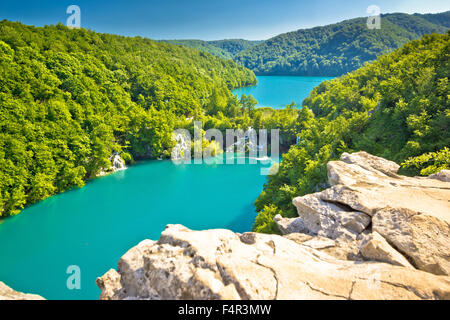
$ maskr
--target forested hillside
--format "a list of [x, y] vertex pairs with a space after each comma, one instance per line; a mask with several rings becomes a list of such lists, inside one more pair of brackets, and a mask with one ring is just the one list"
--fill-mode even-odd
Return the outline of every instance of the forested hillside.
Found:
[[450, 82], [450, 33], [443, 35], [428, 35], [419, 40], [409, 42], [403, 47], [390, 54], [379, 57], [376, 61], [342, 77], [318, 85], [304, 102], [295, 126], [299, 139], [298, 145], [292, 147], [283, 157], [278, 174], [270, 178], [255, 204], [258, 212], [254, 227], [254, 231], [273, 233], [278, 231], [273, 219], [277, 213], [290, 218], [297, 214], [291, 202], [294, 197], [319, 191], [327, 187], [326, 165], [328, 161], [337, 160], [343, 152], [356, 152], [362, 150], [403, 164], [403, 173], [427, 175], [445, 169], [450, 169]]
[[192, 48], [203, 51], [224, 59], [232, 59], [239, 53], [252, 47], [257, 44], [261, 43], [263, 41], [252, 41], [240, 39], [229, 39], [225, 40], [208, 41], [198, 40], [163, 40], [161, 41], [173, 44], [186, 46]]
[[419, 38], [426, 34], [437, 33], [445, 33], [450, 26], [450, 11], [444, 13], [423, 15], [419, 14], [410, 15], [400, 13], [381, 15], [381, 29], [367, 29], [367, 18], [359, 18], [345, 21], [335, 24], [309, 29], [304, 29], [279, 35], [253, 47], [237, 55], [234, 60], [253, 70], [257, 75], [292, 75], [315, 76], [338, 76], [357, 69], [363, 66], [365, 62], [372, 61], [382, 54], [390, 52], [400, 47], [409, 41]]
[[173, 143], [170, 136], [175, 128], [192, 125], [185, 119], [195, 117], [211, 124], [230, 123], [237, 127], [249, 122], [248, 110], [255, 104], [245, 102], [245, 107], [228, 89], [257, 83], [253, 73], [230, 60], [226, 61], [205, 53], [184, 47], [161, 43], [139, 37], [131, 38], [98, 33], [81, 29], [69, 29], [62, 25], [37, 28], [3, 20], [0, 24], [0, 216], [15, 214], [24, 206], [75, 186], [82, 186], [85, 180], [95, 176], [99, 171], [111, 165], [109, 158], [114, 152], [120, 153], [125, 160], [168, 156]]

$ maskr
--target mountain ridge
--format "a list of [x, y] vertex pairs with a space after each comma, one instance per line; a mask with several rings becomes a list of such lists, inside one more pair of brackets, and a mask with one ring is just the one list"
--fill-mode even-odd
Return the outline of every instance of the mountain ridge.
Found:
[[367, 18], [360, 17], [333, 24], [306, 29], [301, 29], [278, 35], [240, 53], [235, 60], [253, 71], [258, 75], [286, 75], [309, 76], [339, 76], [362, 67], [365, 62], [373, 61], [380, 55], [391, 52], [409, 41], [418, 39], [426, 34], [437, 33], [444, 33], [449, 29], [450, 11], [437, 14], [415, 14], [411, 15], [402, 13], [386, 14], [381, 15], [381, 28], [372, 30], [367, 29]]
[[362, 67], [364, 63], [375, 60], [378, 56], [391, 52], [409, 41], [418, 39], [426, 34], [437, 33], [445, 33], [450, 27], [450, 11], [433, 14], [422, 14], [390, 13], [381, 15], [381, 30], [369, 30], [366, 25], [367, 17], [361, 17], [344, 20], [340, 22], [308, 28], [303, 28], [277, 35], [266, 40], [256, 41], [240, 39], [229, 39], [209, 41], [195, 39], [177, 40], [159, 40], [168, 43], [185, 46], [206, 52], [224, 59], [232, 59], [253, 71], [258, 75], [327, 76], [339, 76]]

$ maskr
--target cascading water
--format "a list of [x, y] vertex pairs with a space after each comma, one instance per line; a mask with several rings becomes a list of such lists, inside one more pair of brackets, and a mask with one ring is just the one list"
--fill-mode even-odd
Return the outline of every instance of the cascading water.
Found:
[[180, 133], [179, 133], [175, 135], [175, 140], [177, 144], [172, 150], [172, 155], [171, 153], [172, 160], [183, 160], [190, 159], [190, 154], [191, 146], [190, 139], [189, 139], [182, 134]]

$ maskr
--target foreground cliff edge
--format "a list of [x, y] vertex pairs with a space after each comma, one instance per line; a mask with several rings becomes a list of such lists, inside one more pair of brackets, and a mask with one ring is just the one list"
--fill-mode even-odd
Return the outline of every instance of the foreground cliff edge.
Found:
[[0, 300], [44, 300], [44, 298], [38, 295], [32, 294], [27, 294], [16, 291], [11, 288], [4, 283], [0, 281]]
[[292, 219], [275, 217], [283, 236], [252, 233], [237, 234], [227, 230], [192, 231], [180, 225], [169, 225], [162, 233], [159, 241], [145, 240], [127, 252], [118, 262], [118, 271], [111, 269], [96, 281], [102, 291], [100, 299], [361, 299], [450, 299], [450, 173], [445, 171], [429, 177], [413, 178], [397, 175], [398, 164], [363, 152], [343, 155], [340, 160], [328, 163], [328, 171], [330, 188], [319, 193], [293, 199], [300, 217]]

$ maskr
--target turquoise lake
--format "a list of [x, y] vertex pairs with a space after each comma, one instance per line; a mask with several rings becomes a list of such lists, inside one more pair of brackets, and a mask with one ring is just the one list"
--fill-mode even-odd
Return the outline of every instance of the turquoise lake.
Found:
[[[255, 217], [254, 202], [262, 190], [267, 177], [259, 174], [263, 164], [229, 165], [177, 165], [169, 161], [148, 161], [133, 166], [117, 173], [90, 181], [85, 187], [54, 196], [29, 207], [16, 216], [0, 221], [0, 280], [18, 291], [39, 294], [48, 299], [98, 299], [100, 292], [94, 281], [111, 268], [116, 268], [118, 259], [133, 246], [145, 239], [157, 240], [167, 224], [182, 224], [192, 229], [226, 228], [238, 232], [250, 231]], [[256, 87], [240, 89], [236, 92], [252, 94], [259, 100], [260, 105], [280, 106], [295, 101], [300, 104], [312, 89], [322, 81], [332, 78], [303, 77], [258, 77], [259, 83]], [[81, 289], [69, 290], [66, 284], [68, 277], [67, 268], [73, 265], [79, 266], [81, 273]]]
[[[157, 240], [167, 224], [182, 224], [192, 229], [226, 228], [238, 232], [250, 231], [255, 216], [253, 203], [261, 191], [267, 176], [260, 175], [261, 164], [229, 165], [221, 164], [209, 165], [205, 164], [177, 165], [168, 160], [164, 161], [150, 161], [135, 165], [123, 171], [91, 181], [85, 187], [54, 196], [28, 208], [18, 215], [7, 219], [0, 226], [0, 244], [1, 250], [0, 279], [16, 290], [38, 294], [48, 299], [98, 299], [100, 292], [94, 280], [111, 268], [116, 268], [118, 259], [130, 248], [145, 239]], [[78, 265], [81, 271], [81, 290], [67, 290], [66, 281], [69, 276], [66, 272], [69, 265]]]
[[240, 97], [242, 94], [251, 95], [258, 101], [258, 107], [272, 107], [278, 109], [294, 102], [299, 106], [301, 106], [303, 101], [315, 87], [324, 81], [334, 79], [331, 77], [307, 77], [285, 76], [257, 76], [258, 84], [255, 86], [242, 88], [233, 90], [233, 93], [238, 95]]

